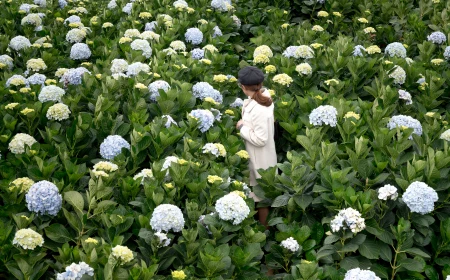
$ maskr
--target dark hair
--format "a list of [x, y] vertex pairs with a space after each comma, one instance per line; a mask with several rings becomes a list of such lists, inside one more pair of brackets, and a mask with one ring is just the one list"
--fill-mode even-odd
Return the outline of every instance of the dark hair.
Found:
[[254, 95], [252, 97], [257, 103], [264, 106], [269, 107], [273, 102], [271, 98], [263, 95], [262, 92], [262, 83], [255, 85], [242, 85], [246, 90], [253, 91], [254, 93]]

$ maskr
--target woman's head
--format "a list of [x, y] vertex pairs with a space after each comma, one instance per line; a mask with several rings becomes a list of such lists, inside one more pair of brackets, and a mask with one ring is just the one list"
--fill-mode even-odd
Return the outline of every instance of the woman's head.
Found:
[[262, 85], [265, 77], [262, 71], [256, 67], [250, 66], [243, 68], [239, 71], [238, 75], [238, 79], [239, 85], [245, 94], [250, 97], [256, 101], [260, 104], [266, 106], [270, 106], [272, 103], [272, 98], [262, 95]]

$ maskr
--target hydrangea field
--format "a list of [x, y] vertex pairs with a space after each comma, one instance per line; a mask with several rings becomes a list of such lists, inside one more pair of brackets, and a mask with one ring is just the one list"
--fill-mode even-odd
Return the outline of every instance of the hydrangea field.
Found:
[[[450, 112], [450, 2], [442, 0], [134, 0], [0, 0], [0, 279], [99, 279], [187, 279], [266, 279], [301, 280], [450, 279]], [[281, 135], [276, 142], [278, 166], [261, 171], [257, 187], [249, 187], [249, 155], [236, 127], [245, 97], [236, 80], [239, 69], [250, 65], [259, 67], [267, 75], [264, 84], [271, 94]], [[258, 222], [256, 207], [270, 207], [267, 228]], [[251, 191], [264, 200], [256, 204], [249, 196]]]

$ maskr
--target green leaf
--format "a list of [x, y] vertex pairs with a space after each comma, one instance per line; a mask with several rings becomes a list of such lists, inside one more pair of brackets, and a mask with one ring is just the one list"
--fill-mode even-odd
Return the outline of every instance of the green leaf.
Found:
[[109, 200], [104, 200], [106, 201], [100, 201], [102, 202], [98, 203], [97, 208], [94, 209], [94, 214], [96, 214], [101, 213], [105, 211], [109, 208], [115, 206], [117, 203], [113, 201]]
[[421, 250], [422, 249], [416, 248], [411, 248], [404, 250], [404, 251], [410, 254], [420, 256], [426, 258], [430, 258], [430, 256], [426, 253]]
[[294, 196], [294, 199], [297, 204], [305, 211], [308, 206], [310, 205], [313, 200], [313, 197], [309, 195], [303, 195], [299, 196]]
[[284, 194], [286, 195], [281, 195], [277, 197], [276, 197], [271, 206], [272, 207], [280, 207], [285, 206], [287, 205], [289, 200], [291, 196]]
[[81, 212], [83, 212], [82, 211], [84, 207], [84, 200], [81, 194], [75, 191], [69, 191], [64, 193], [64, 199], [77, 210]]
[[58, 243], [65, 243], [71, 240], [73, 240], [72, 239], [68, 230], [63, 225], [59, 224], [52, 224], [44, 229], [47, 237], [53, 241], [57, 242]]
[[407, 258], [408, 259], [403, 259], [398, 262], [398, 265], [408, 270], [418, 272], [422, 272], [424, 269], [424, 263], [421, 262], [415, 259], [411, 259]]
[[363, 256], [369, 259], [378, 259], [380, 251], [380, 248], [378, 242], [368, 239], [366, 239], [361, 245], [360, 243], [358, 250], [361, 254]]

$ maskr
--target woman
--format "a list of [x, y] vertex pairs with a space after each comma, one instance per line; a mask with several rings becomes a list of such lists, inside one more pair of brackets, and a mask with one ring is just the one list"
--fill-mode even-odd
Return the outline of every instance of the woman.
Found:
[[[259, 169], [265, 169], [277, 165], [276, 153], [274, 139], [274, 113], [273, 115], [274, 106], [272, 100], [268, 91], [261, 87], [264, 80], [264, 73], [259, 69], [251, 65], [240, 70], [238, 74], [238, 80], [243, 91], [248, 97], [244, 102], [242, 110], [242, 119], [237, 122], [236, 127], [240, 132], [240, 136], [244, 139], [247, 151], [249, 155], [250, 186], [257, 186], [256, 179], [261, 177], [257, 171]], [[268, 207], [258, 208], [259, 221], [267, 227], [267, 218], [269, 211]], [[249, 195], [257, 202], [262, 201], [253, 192]]]

